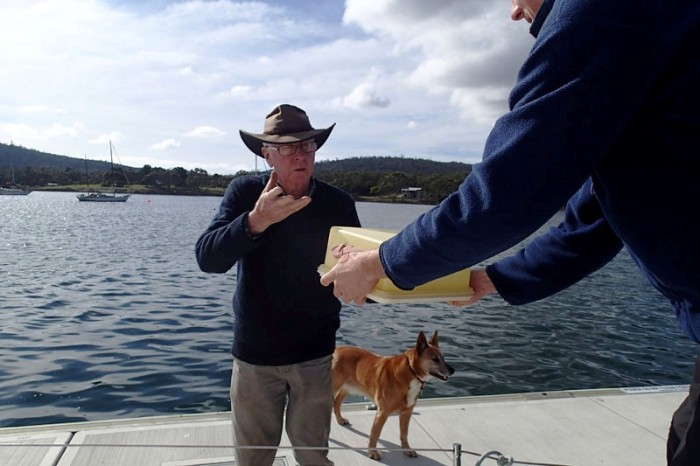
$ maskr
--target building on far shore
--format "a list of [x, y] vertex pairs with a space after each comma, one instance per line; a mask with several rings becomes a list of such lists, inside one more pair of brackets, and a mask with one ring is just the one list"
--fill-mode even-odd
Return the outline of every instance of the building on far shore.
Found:
[[422, 188], [420, 187], [407, 187], [401, 189], [402, 196], [406, 198], [416, 199], [420, 199], [422, 196]]

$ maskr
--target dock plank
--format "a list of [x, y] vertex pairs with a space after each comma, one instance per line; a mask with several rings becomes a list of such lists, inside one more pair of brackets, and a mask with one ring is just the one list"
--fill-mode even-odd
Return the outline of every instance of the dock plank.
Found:
[[[68, 443], [71, 437], [70, 433], [63, 432], [57, 433], [48, 432], [35, 434], [31, 433], [15, 435], [4, 435], [0, 436], [0, 465], [23, 466], [54, 466], [64, 451], [63, 445]], [[41, 446], [21, 447], [12, 445], [19, 445], [58, 445], [57, 447]]]
[[[161, 465], [165, 463], [182, 463], [196, 461], [192, 464], [202, 464], [205, 459], [211, 462], [214, 457], [220, 462], [222, 457], [233, 457], [233, 448], [206, 448], [213, 445], [227, 445], [231, 443], [230, 421], [226, 420], [204, 421], [185, 422], [174, 424], [134, 425], [112, 428], [102, 428], [77, 432], [71, 441], [71, 445], [107, 445], [103, 447], [86, 446], [81, 448], [71, 447], [62, 457], [56, 466], [127, 465]], [[163, 445], [201, 445], [201, 448], [157, 447]], [[119, 445], [131, 445], [123, 448]]]

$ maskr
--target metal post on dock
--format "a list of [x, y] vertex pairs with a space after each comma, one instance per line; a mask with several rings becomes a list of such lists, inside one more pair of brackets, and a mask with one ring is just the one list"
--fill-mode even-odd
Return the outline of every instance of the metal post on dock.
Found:
[[[505, 457], [501, 452], [493, 450], [483, 454], [475, 464], [475, 466], [481, 466], [486, 458], [490, 459], [495, 459], [498, 466], [512, 466], [514, 461], [512, 457]], [[492, 454], [497, 456], [495, 458], [491, 458]]]
[[453, 466], [461, 466], [461, 444], [459, 443], [454, 443], [453, 446]]

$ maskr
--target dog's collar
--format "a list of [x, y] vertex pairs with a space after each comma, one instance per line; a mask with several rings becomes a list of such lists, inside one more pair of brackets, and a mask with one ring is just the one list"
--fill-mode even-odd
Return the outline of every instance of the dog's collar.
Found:
[[421, 386], [421, 392], [426, 382], [419, 377], [417, 373], [412, 366], [411, 363], [410, 359], [407, 358], [408, 366], [411, 372], [416, 379], [420, 382]]

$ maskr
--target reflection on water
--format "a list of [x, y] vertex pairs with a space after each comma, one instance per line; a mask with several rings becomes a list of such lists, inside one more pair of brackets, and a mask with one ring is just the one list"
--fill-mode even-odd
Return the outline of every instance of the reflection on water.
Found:
[[[227, 410], [230, 375], [231, 299], [236, 274], [210, 275], [199, 272], [193, 254], [194, 242], [216, 212], [220, 198], [134, 195], [126, 204], [79, 203], [73, 194], [35, 192], [28, 196], [0, 198], [0, 357], [0, 404], [4, 407], [0, 427], [175, 413], [191, 413]], [[493, 296], [465, 309], [442, 304], [420, 304], [344, 306], [338, 343], [359, 345], [383, 354], [397, 353], [412, 345], [419, 331], [440, 331], [440, 343], [457, 372], [447, 383], [432, 381], [426, 386], [423, 397], [493, 394], [532, 391], [688, 383], [696, 348], [676, 328], [673, 310], [641, 277], [625, 252], [593, 276], [554, 297], [530, 305], [514, 307]], [[357, 205], [364, 227], [399, 229], [430, 206], [361, 203]]]

